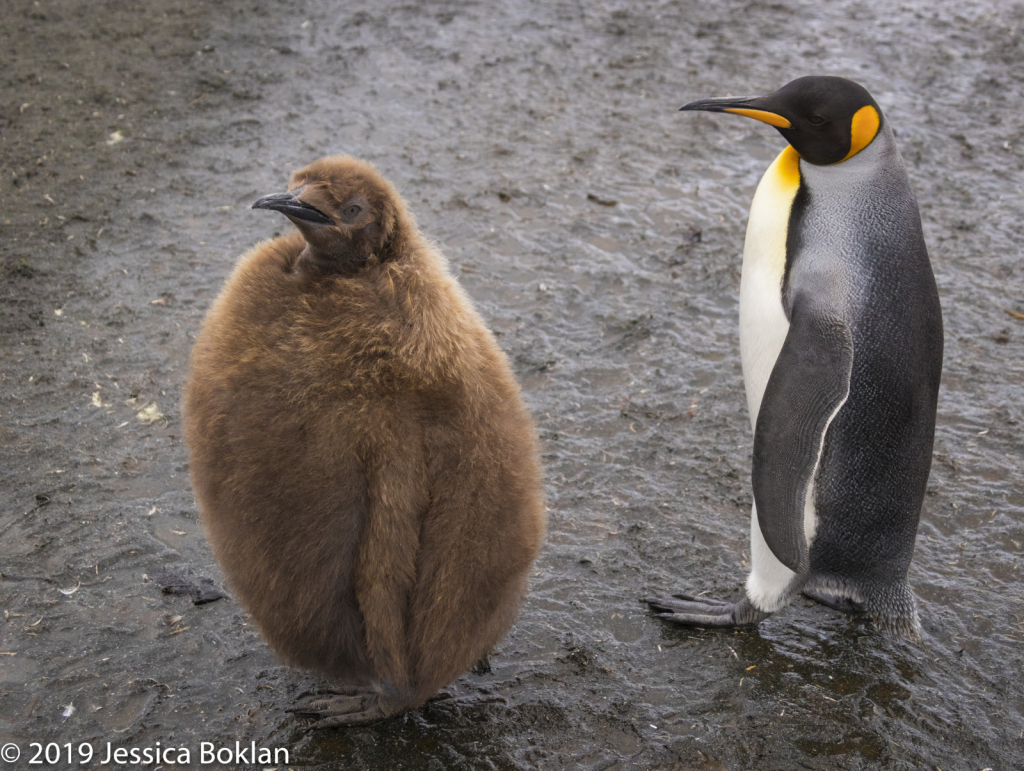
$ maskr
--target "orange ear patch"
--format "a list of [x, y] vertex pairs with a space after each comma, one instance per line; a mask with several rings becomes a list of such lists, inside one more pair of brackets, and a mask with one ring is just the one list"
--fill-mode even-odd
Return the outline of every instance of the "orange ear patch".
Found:
[[770, 125], [781, 128], [790, 128], [792, 124], [789, 120], [780, 115], [766, 111], [754, 109], [740, 108], [724, 108], [725, 112], [733, 113], [764, 122]]
[[870, 105], [866, 105], [858, 110], [853, 117], [851, 123], [851, 142], [850, 151], [840, 162], [848, 160], [867, 146], [873, 140], [877, 133], [880, 125], [880, 118], [875, 108]]

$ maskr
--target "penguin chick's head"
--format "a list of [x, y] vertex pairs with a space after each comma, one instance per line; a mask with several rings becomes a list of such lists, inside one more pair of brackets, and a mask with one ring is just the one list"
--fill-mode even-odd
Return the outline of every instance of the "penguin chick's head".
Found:
[[287, 192], [264, 196], [252, 204], [253, 209], [271, 209], [285, 214], [304, 236], [312, 263], [329, 272], [341, 272], [362, 266], [371, 260], [384, 261], [399, 248], [396, 244], [405, 211], [404, 203], [398, 193], [371, 165], [348, 156], [333, 156], [318, 160], [293, 174]]
[[808, 76], [792, 81], [772, 94], [758, 97], [700, 99], [685, 105], [680, 110], [695, 110], [733, 113], [756, 119], [776, 127], [783, 136], [804, 160], [815, 165], [828, 165], [848, 160], [867, 146], [877, 134], [882, 123], [882, 112], [867, 90], [855, 82], [840, 77]]

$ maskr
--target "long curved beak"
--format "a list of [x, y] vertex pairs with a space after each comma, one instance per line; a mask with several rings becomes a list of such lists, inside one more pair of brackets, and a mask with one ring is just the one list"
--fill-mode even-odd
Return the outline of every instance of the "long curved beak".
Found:
[[762, 97], [752, 96], [754, 97], [742, 97], [706, 98], [693, 101], [680, 108], [681, 111], [697, 111], [728, 112], [761, 121], [778, 128], [790, 128], [792, 124], [787, 118], [769, 110], [760, 109]]
[[263, 196], [252, 204], [252, 209], [263, 209], [276, 210], [292, 218], [306, 221], [317, 224], [329, 224], [333, 221], [320, 211], [311, 205], [298, 199], [293, 192], [288, 192]]

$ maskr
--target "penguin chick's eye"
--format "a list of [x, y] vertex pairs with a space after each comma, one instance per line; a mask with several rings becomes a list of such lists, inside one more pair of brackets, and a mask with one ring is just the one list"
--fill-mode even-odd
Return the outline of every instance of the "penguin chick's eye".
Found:
[[821, 125], [826, 122], [824, 118], [818, 115], [814, 114], [809, 116], [808, 120], [811, 124], [816, 126]]
[[362, 207], [355, 204], [351, 204], [344, 209], [342, 213], [346, 219], [354, 219], [362, 211]]

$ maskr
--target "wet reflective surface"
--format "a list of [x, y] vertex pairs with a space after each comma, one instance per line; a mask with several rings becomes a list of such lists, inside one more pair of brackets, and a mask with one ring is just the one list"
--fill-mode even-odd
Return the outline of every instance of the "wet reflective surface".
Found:
[[[0, 369], [0, 742], [90, 742], [96, 747], [187, 747], [196, 762], [201, 742], [289, 748], [291, 768], [1015, 769], [1024, 765], [1024, 605], [1019, 560], [1024, 539], [1024, 319], [1024, 275], [1021, 271], [1023, 10], [1003, 3], [689, 3], [432, 3], [340, 9], [332, 2], [144, 3], [135, 8], [12, 0], [1, 8], [0, 267], [3, 272]], [[483, 675], [467, 674], [420, 711], [369, 728], [311, 734], [285, 708], [331, 683], [279, 665], [231, 598], [198, 607], [144, 579], [161, 568], [222, 580], [195, 517], [177, 409], [189, 349], [205, 311], [241, 251], [287, 225], [248, 206], [313, 158], [338, 151], [367, 158], [400, 187], [425, 231], [439, 243], [511, 359], [538, 420], [547, 471], [551, 527], [522, 614]], [[684, 589], [735, 600], [746, 574], [751, 437], [741, 381], [737, 329], [739, 270], [747, 208], [760, 174], [784, 143], [768, 126], [727, 116], [678, 115], [677, 106], [700, 96], [763, 93], [810, 72], [851, 76], [869, 88], [894, 126], [919, 201], [945, 315], [946, 353], [933, 467], [911, 574], [925, 632], [922, 644], [889, 640], [866, 621], [802, 600], [748, 632], [702, 632], [668, 628], [650, 617], [638, 598]]]

